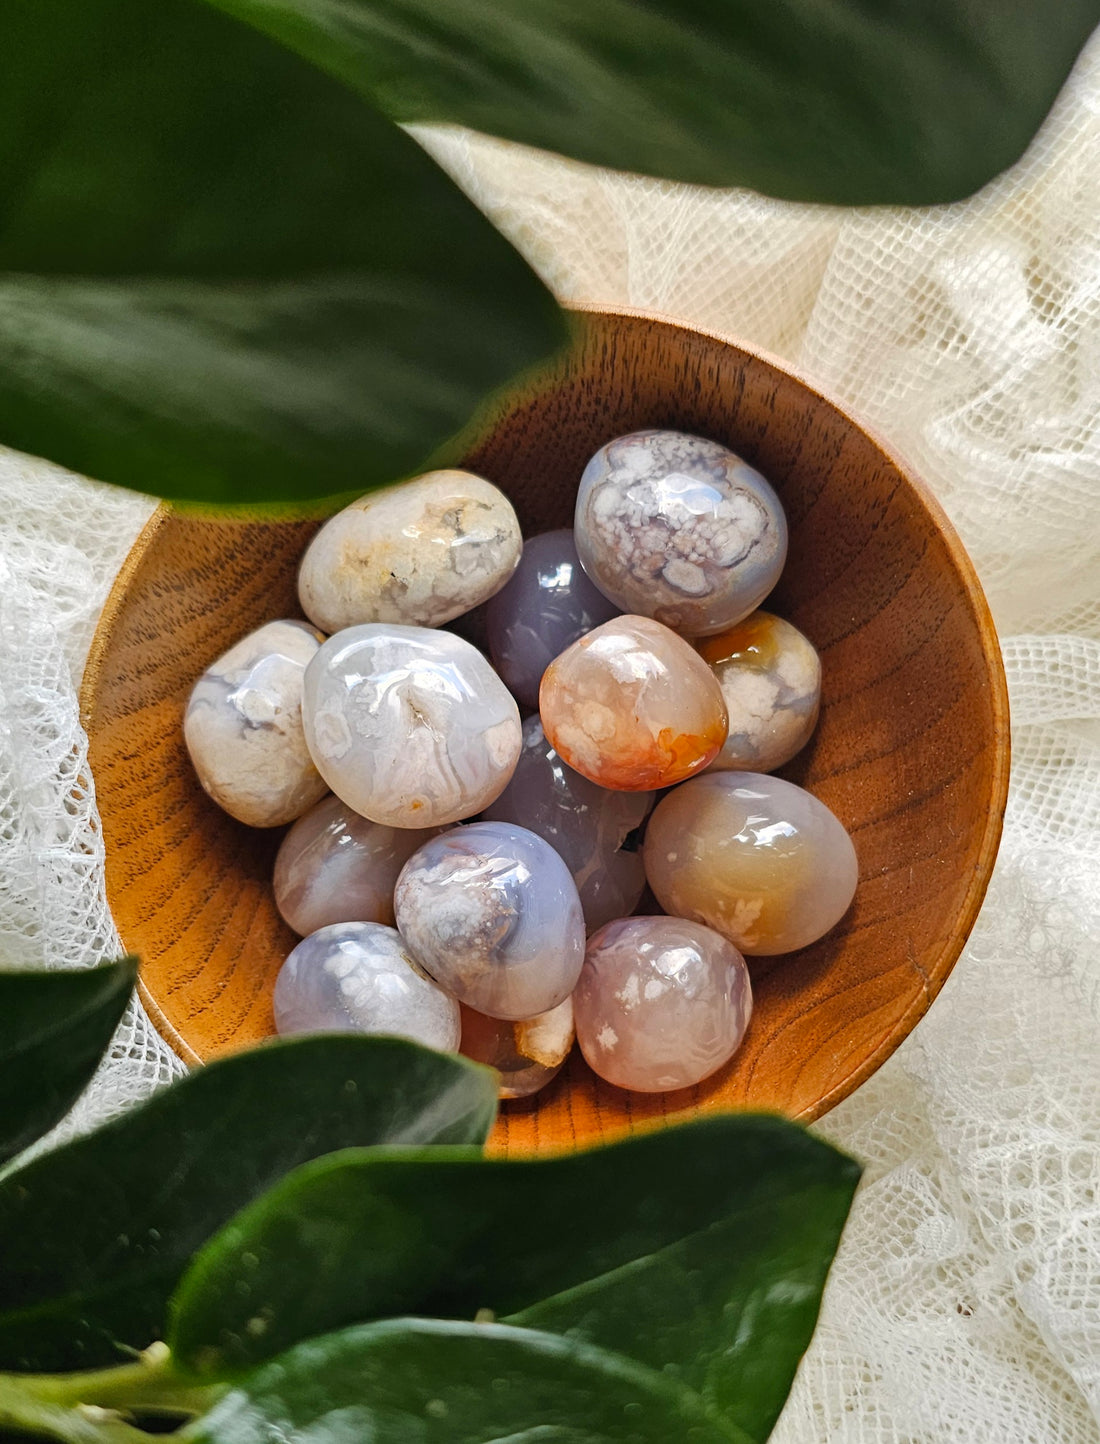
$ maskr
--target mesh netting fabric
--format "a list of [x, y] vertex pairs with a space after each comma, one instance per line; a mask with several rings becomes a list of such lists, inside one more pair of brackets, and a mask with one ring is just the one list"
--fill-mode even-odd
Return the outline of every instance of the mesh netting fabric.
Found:
[[[780, 1444], [976, 1444], [1096, 1444], [1100, 1435], [1100, 598], [1100, 38], [1086, 51], [1044, 130], [1020, 165], [969, 202], [942, 209], [845, 212], [616, 176], [454, 130], [418, 131], [419, 137], [567, 300], [648, 307], [764, 347], [804, 370], [905, 454], [941, 498], [978, 566], [1002, 636], [1014, 716], [1012, 792], [1002, 851], [986, 905], [971, 940], [935, 1007], [890, 1062], [823, 1122], [822, 1131], [869, 1166], [827, 1293], [820, 1327], [777, 1432]], [[147, 503], [10, 454], [0, 460], [0, 948], [6, 960], [45, 966], [88, 963], [119, 948], [103, 894], [102, 849], [74, 691], [95, 618], [113, 574], [149, 511]], [[71, 1126], [85, 1126], [177, 1072], [180, 1067], [136, 1008]]]

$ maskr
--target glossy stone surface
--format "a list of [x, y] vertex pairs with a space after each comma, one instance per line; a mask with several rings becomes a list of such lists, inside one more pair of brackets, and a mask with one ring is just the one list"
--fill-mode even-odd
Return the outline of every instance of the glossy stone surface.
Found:
[[435, 833], [433, 829], [398, 829], [375, 823], [355, 813], [338, 798], [330, 794], [294, 823], [280, 846], [274, 869], [274, 896], [280, 914], [293, 930], [304, 936], [330, 924], [353, 920], [393, 925], [393, 891], [402, 866], [411, 854]]
[[656, 800], [656, 793], [612, 791], [598, 786], [566, 765], [544, 735], [539, 717], [525, 719], [521, 752], [513, 777], [498, 799], [485, 810], [485, 817], [528, 827], [551, 845], [567, 864], [578, 890], [588, 931], [592, 931], [614, 918], [626, 916], [637, 906], [645, 886], [644, 865], [634, 838]]
[[752, 998], [748, 972], [742, 955], [725, 937], [700, 924], [679, 918], [654, 916], [613, 920], [589, 940], [584, 968], [574, 998], [577, 1038], [587, 1063], [604, 1080], [634, 1091], [659, 1092], [695, 1085], [726, 1063], [740, 1044], [751, 1016]]
[[265, 624], [236, 643], [204, 672], [192, 690], [184, 718], [184, 738], [202, 787], [225, 811], [242, 822], [258, 827], [278, 826], [299, 817], [328, 790], [311, 757], [303, 733], [302, 711], [303, 679], [307, 664], [316, 656], [323, 638], [303, 621], [281, 620]]
[[724, 934], [747, 955], [774, 955], [801, 948], [820, 938], [840, 920], [853, 899], [858, 875], [857, 857], [849, 835], [834, 814], [808, 791], [777, 777], [754, 773], [718, 772], [694, 779], [662, 799], [649, 820], [646, 836], [645, 863], [648, 881], [662, 908], [673, 915], [700, 920]]
[[398, 1035], [443, 1051], [456, 1051], [462, 1033], [458, 1004], [418, 967], [395, 929], [371, 922], [350, 922], [325, 927], [302, 940], [288, 956], [276, 979], [273, 1002], [277, 1032], [284, 1034], [337, 1031]]
[[574, 1021], [572, 999], [568, 998], [554, 1009], [530, 1019], [513, 1021], [492, 1018], [466, 1007], [461, 1007], [462, 1031], [460, 1050], [467, 1057], [495, 1068], [501, 1074], [499, 1095], [503, 1100], [527, 1097], [537, 1092], [559, 1074], [574, 1041]]
[[490, 654], [499, 673], [523, 708], [537, 708], [540, 678], [551, 661], [582, 635], [616, 615], [619, 609], [598, 590], [581, 567], [570, 527], [537, 535], [526, 542], [518, 568], [505, 587], [489, 601], [486, 612]]
[[717, 754], [727, 735], [726, 707], [716, 677], [691, 646], [663, 625], [642, 616], [622, 616], [603, 624], [572, 645], [546, 669], [540, 690], [540, 711], [544, 733], [568, 765], [602, 787], [635, 791], [654, 790], [677, 783], [704, 769]]
[[709, 440], [672, 431], [646, 430], [620, 437], [599, 449], [587, 464], [579, 485], [574, 524], [576, 544], [583, 566], [600, 590], [624, 611], [650, 616], [690, 637], [722, 631], [750, 613], [777, 584], [787, 553], [787, 526], [779, 499], [767, 480], [729, 449]]
[[547, 843], [525, 828], [491, 820], [457, 828], [429, 841], [408, 860], [398, 880], [394, 899], [397, 925], [415, 957], [437, 981], [464, 1004], [490, 1016], [512, 1020], [528, 1019], [556, 1007], [572, 993], [583, 962], [585, 937], [580, 900], [566, 865]]
[[306, 671], [303, 706], [306, 740], [317, 767], [334, 793], [363, 816], [392, 827], [419, 828], [445, 825], [477, 813], [500, 794], [512, 774], [520, 749], [520, 720], [517, 705], [487, 661], [471, 644], [448, 632], [386, 624], [369, 624], [345, 629], [327, 641]]
[[730, 630], [697, 642], [697, 650], [718, 677], [729, 715], [729, 736], [709, 770], [742, 770], [769, 772], [789, 761], [808, 742], [818, 719], [821, 689], [821, 664], [813, 645], [795, 626], [765, 611], [756, 611]]
[[462, 470], [441, 470], [362, 497], [330, 519], [317, 534], [304, 554], [299, 573], [299, 595], [304, 612], [328, 633], [371, 621], [436, 627], [481, 603], [505, 584], [519, 562], [522, 540], [518, 519], [507, 497], [488, 481]]

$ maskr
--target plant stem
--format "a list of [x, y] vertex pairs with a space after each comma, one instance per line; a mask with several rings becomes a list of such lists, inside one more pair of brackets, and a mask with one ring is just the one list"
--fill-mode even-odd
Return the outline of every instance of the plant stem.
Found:
[[127, 1422], [124, 1416], [159, 1415], [177, 1416], [181, 1421], [206, 1411], [228, 1387], [220, 1383], [200, 1383], [175, 1373], [167, 1346], [157, 1343], [140, 1355], [136, 1362], [107, 1369], [54, 1375], [0, 1374], [0, 1428], [7, 1427], [74, 1444], [132, 1444], [136, 1440], [148, 1441], [149, 1435]]

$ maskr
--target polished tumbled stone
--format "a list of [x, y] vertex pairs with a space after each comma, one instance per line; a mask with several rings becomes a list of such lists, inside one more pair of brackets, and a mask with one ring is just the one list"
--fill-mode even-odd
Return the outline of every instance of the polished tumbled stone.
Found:
[[472, 645], [449, 632], [387, 624], [369, 624], [345, 629], [327, 641], [306, 671], [303, 707], [306, 739], [315, 763], [334, 793], [366, 818], [395, 827], [420, 828], [449, 824], [477, 813], [499, 795], [511, 776], [520, 750], [520, 720], [517, 705], [487, 661]]
[[456, 1051], [460, 1043], [461, 1027], [458, 1003], [419, 968], [395, 929], [373, 923], [349, 922], [325, 927], [302, 940], [289, 955], [278, 975], [273, 1000], [277, 1032], [284, 1034], [336, 1031], [400, 1035], [441, 1051]]
[[511, 781], [496, 801], [485, 810], [484, 817], [525, 826], [546, 840], [565, 861], [577, 886], [589, 932], [633, 911], [640, 899], [646, 882], [636, 835], [657, 798], [654, 792], [613, 791], [600, 787], [566, 765], [544, 735], [538, 716], [525, 719], [520, 757]]
[[298, 818], [328, 790], [311, 757], [303, 732], [302, 710], [303, 680], [307, 665], [317, 654], [323, 638], [303, 621], [281, 620], [270, 622], [250, 633], [209, 666], [192, 689], [184, 719], [184, 738], [201, 785], [216, 803], [238, 820], [256, 827], [274, 827]]
[[766, 479], [731, 451], [713, 441], [673, 431], [649, 430], [622, 436], [600, 448], [585, 467], [578, 492], [574, 526], [576, 545], [585, 570], [603, 593], [625, 612], [650, 616], [687, 636], [709, 635], [725, 629], [754, 610], [776, 584], [787, 556], [787, 525], [779, 499]]
[[854, 846], [843, 825], [823, 803], [801, 787], [771, 775], [721, 771], [696, 778], [668, 794], [655, 808], [647, 827], [644, 859], [648, 881], [661, 906], [670, 914], [700, 920], [727, 936], [744, 954], [772, 956], [804, 947], [820, 938], [838, 922], [852, 902], [859, 874]]
[[493, 1017], [522, 1021], [556, 1007], [573, 991], [584, 958], [584, 923], [578, 893], [565, 863], [544, 840], [525, 828], [491, 820], [453, 829], [423, 845], [405, 864], [395, 889], [395, 919], [414, 956], [438, 982], [467, 1006]]
[[497, 670], [522, 707], [533, 709], [538, 705], [539, 682], [547, 666], [575, 640], [618, 613], [618, 609], [593, 584], [580, 565], [571, 529], [563, 528], [533, 537], [525, 543], [519, 566], [507, 585], [492, 598], [485, 611], [491, 657]]
[[821, 688], [821, 664], [813, 645], [795, 626], [765, 611], [757, 611], [728, 631], [696, 642], [697, 650], [718, 677], [729, 715], [729, 736], [708, 770], [773, 771], [794, 757], [810, 739], [819, 716]]
[[577, 1039], [588, 1064], [604, 1080], [634, 1091], [661, 1092], [694, 1085], [711, 1075], [731, 1058], [742, 1040], [751, 1014], [751, 988], [744, 958], [727, 939], [706, 926], [679, 918], [654, 916], [614, 920], [589, 940], [584, 968], [574, 998]]
[[540, 714], [545, 735], [569, 766], [600, 786], [619, 790], [649, 791], [672, 785], [702, 770], [717, 754], [727, 735], [727, 713], [718, 680], [692, 646], [663, 625], [643, 616], [621, 616], [601, 625], [572, 645], [545, 672], [540, 690]]
[[483, 602], [507, 582], [520, 558], [522, 539], [518, 520], [508, 498], [488, 481], [462, 470], [441, 470], [362, 497], [329, 520], [316, 535], [304, 555], [299, 574], [299, 596], [305, 613], [328, 633], [371, 621], [437, 627]]
[[503, 1100], [530, 1096], [546, 1086], [560, 1071], [571, 1049], [574, 1037], [573, 1005], [570, 997], [553, 1009], [530, 1019], [514, 1021], [491, 1018], [465, 1006], [461, 1007], [462, 1031], [460, 1050], [465, 1056], [494, 1068], [500, 1073], [499, 1095]]
[[351, 921], [393, 924], [393, 892], [400, 870], [409, 856], [435, 833], [433, 829], [401, 829], [375, 823], [354, 812], [337, 797], [330, 795], [314, 806], [291, 827], [278, 850], [274, 873], [274, 893], [277, 906], [286, 923], [303, 937], [329, 924]]

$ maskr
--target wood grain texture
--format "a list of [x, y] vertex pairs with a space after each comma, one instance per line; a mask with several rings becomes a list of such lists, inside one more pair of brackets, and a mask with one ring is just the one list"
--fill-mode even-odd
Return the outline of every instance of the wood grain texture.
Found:
[[[817, 645], [823, 660], [823, 717], [812, 743], [783, 773], [819, 795], [850, 829], [861, 864], [856, 900], [840, 926], [816, 945], [783, 958], [751, 960], [756, 1009], [744, 1046], [730, 1065], [699, 1087], [668, 1095], [631, 1095], [596, 1080], [576, 1053], [559, 1079], [535, 1099], [506, 1105], [492, 1143], [499, 1154], [559, 1150], [718, 1108], [767, 1108], [810, 1121], [871, 1075], [915, 1025], [940, 990], [976, 917], [994, 861], [1008, 786], [1008, 702], [994, 629], [971, 564], [935, 502], [883, 445], [783, 365], [714, 336], [641, 313], [578, 315], [572, 353], [500, 405], [471, 443], [465, 464], [505, 488], [528, 534], [570, 523], [577, 481], [589, 454], [611, 437], [649, 425], [693, 431], [730, 445], [769, 476], [783, 500], [791, 526], [790, 560], [768, 607], [795, 622]], [[272, 980], [295, 940], [275, 912], [268, 881], [279, 836], [240, 826], [208, 801], [195, 780], [183, 744], [180, 719], [193, 680], [232, 641], [269, 618], [298, 615], [294, 584], [298, 559], [315, 523], [206, 522], [161, 509], [140, 538], [105, 608], [86, 674], [83, 704], [106, 847], [108, 897], [126, 947], [143, 958], [142, 995], [167, 1039], [191, 1062], [255, 1042], [270, 1033]]]

